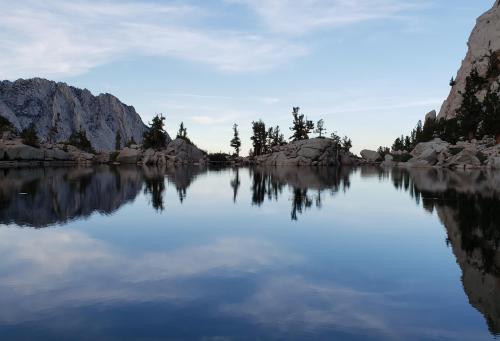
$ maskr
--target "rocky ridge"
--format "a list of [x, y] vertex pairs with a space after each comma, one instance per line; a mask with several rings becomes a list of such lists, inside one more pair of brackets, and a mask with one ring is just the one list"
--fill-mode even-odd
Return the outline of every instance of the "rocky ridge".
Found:
[[79, 89], [65, 84], [38, 78], [32, 79], [0, 82], [0, 115], [8, 120], [18, 132], [34, 124], [37, 133], [41, 140], [48, 143], [67, 142], [72, 133], [83, 130], [95, 149], [99, 151], [110, 151], [114, 149], [116, 134], [120, 134], [122, 146], [131, 140], [142, 143], [143, 135], [147, 128], [134, 108], [124, 104], [111, 94], [102, 94], [95, 96], [86, 89]]
[[489, 56], [493, 54], [497, 59], [500, 55], [500, 0], [497, 0], [491, 9], [479, 17], [467, 43], [468, 47], [468, 51], [457, 74], [448, 97], [444, 102], [437, 118], [449, 119], [456, 116], [456, 111], [462, 103], [462, 94], [465, 88], [466, 79], [470, 74], [473, 69], [476, 69], [480, 77], [487, 77], [489, 82], [498, 88], [500, 81], [500, 74], [496, 75], [487, 75], [490, 68], [490, 60]]

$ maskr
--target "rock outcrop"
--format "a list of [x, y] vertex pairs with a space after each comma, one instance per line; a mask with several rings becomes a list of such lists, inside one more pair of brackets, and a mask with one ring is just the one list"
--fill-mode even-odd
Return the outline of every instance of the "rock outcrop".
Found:
[[92, 95], [90, 91], [76, 88], [63, 83], [59, 83], [39, 78], [25, 80], [21, 79], [14, 82], [6, 81], [0, 81], [0, 115], [10, 121], [16, 130], [20, 131], [34, 122], [39, 137], [42, 141], [53, 143], [67, 141], [72, 133], [81, 129], [84, 130], [94, 149], [101, 151], [114, 150], [116, 133], [120, 133], [122, 144], [132, 139], [140, 143], [147, 128], [133, 107], [124, 104], [115, 97], [109, 94]]
[[[476, 69], [481, 77], [486, 77], [489, 69], [490, 58], [488, 56], [492, 54], [497, 57], [500, 56], [500, 0], [496, 0], [492, 9], [491, 9], [478, 18], [475, 28], [473, 30], [468, 42], [468, 51], [455, 79], [452, 88], [448, 97], [442, 105], [438, 118], [450, 119], [456, 116], [456, 111], [460, 106], [462, 102], [462, 97], [461, 92], [463, 92], [465, 87], [466, 79], [470, 74], [473, 69]], [[488, 79], [491, 83], [500, 81], [500, 75], [494, 75], [492, 79]]]
[[255, 163], [260, 165], [277, 166], [324, 166], [339, 165], [342, 153], [337, 148], [335, 143], [332, 139], [324, 138], [314, 138], [310, 139], [292, 142], [286, 145], [274, 147], [271, 153], [260, 155], [255, 157]]
[[379, 161], [381, 159], [381, 155], [376, 151], [368, 150], [365, 149], [360, 152], [361, 157], [366, 161], [371, 163]]

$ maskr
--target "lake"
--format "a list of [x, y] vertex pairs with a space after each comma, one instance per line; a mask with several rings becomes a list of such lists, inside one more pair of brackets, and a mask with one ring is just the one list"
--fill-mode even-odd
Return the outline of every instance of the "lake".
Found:
[[175, 168], [107, 167], [0, 169], [0, 340], [348, 340], [490, 340], [500, 332], [500, 174], [483, 171], [455, 172], [434, 169], [410, 170], [370, 168], [231, 168], [209, 169], [198, 167]]

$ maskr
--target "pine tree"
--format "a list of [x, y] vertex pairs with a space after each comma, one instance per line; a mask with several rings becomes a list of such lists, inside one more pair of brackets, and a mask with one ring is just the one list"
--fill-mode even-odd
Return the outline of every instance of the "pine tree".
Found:
[[452, 87], [456, 85], [456, 82], [453, 76], [450, 81], [449, 85]]
[[404, 150], [408, 152], [411, 152], [413, 149], [413, 144], [410, 136], [406, 136], [404, 139]]
[[397, 137], [392, 146], [392, 150], [395, 151], [401, 151], [405, 150], [404, 142], [404, 138], [402, 135], [400, 138], [398, 138]]
[[481, 130], [481, 135], [492, 135], [496, 137], [497, 143], [500, 143], [500, 99], [498, 93], [490, 89], [485, 97], [483, 104], [483, 108]]
[[117, 130], [115, 138], [115, 150], [120, 150], [121, 148], [121, 135], [119, 131]]
[[164, 129], [164, 125], [165, 117], [161, 114], [154, 116], [150, 126], [149, 130], [144, 133], [144, 139], [143, 144], [145, 149], [149, 148], [160, 149], [165, 147], [167, 139], [167, 134]]
[[239, 137], [238, 126], [239, 125], [235, 124], [233, 126], [233, 138], [230, 142], [230, 146], [235, 149], [235, 155], [238, 156], [239, 156], [241, 144], [241, 141]]
[[267, 147], [267, 133], [265, 123], [261, 120], [256, 122], [252, 122], [252, 126], [253, 134], [251, 138], [253, 145], [253, 155], [256, 156], [266, 153]]
[[352, 140], [346, 136], [344, 136], [342, 140], [342, 150], [347, 153], [349, 152], [352, 147]]
[[486, 80], [480, 77], [476, 69], [472, 69], [471, 74], [466, 79], [466, 85], [463, 93], [461, 92], [463, 99], [461, 106], [457, 110], [457, 117], [461, 134], [470, 140], [474, 138], [481, 119], [482, 106], [476, 95], [478, 91], [482, 88]]
[[292, 109], [293, 121], [293, 125], [290, 129], [294, 134], [289, 138], [293, 141], [296, 141], [308, 139], [311, 132], [314, 128], [314, 123], [311, 121], [304, 118], [304, 115], [299, 113], [300, 109], [299, 107], [295, 107]]
[[285, 144], [286, 144], [286, 142], [283, 134], [281, 133], [280, 128], [281, 127], [277, 126], [273, 129], [272, 140], [271, 147], [277, 146], [281, 146]]
[[324, 121], [325, 120], [321, 119], [317, 122], [316, 126], [316, 130], [313, 132], [317, 133], [319, 138], [323, 138], [323, 133], [327, 131], [326, 130], [324, 127]]
[[275, 128], [271, 127], [267, 130], [266, 137], [266, 153], [272, 152], [272, 147], [274, 147], [274, 129]]
[[433, 139], [435, 131], [436, 125], [436, 120], [429, 118], [425, 121], [425, 122], [423, 126], [420, 138], [418, 143], [423, 142], [427, 142]]
[[86, 131], [81, 128], [77, 131], [73, 132], [69, 138], [68, 143], [70, 145], [72, 145], [78, 148], [83, 151], [90, 153], [94, 153], [95, 152], [90, 141], [88, 139], [86, 135]]
[[187, 130], [184, 126], [183, 122], [181, 122], [179, 129], [179, 130], [176, 137], [182, 139], [186, 140], [187, 138]]
[[342, 142], [341, 137], [334, 132], [332, 133], [331, 134], [331, 138], [333, 141], [336, 148], [341, 148]]
[[32, 123], [26, 128], [21, 132], [21, 136], [23, 144], [38, 148], [40, 144], [35, 127], [36, 126]]

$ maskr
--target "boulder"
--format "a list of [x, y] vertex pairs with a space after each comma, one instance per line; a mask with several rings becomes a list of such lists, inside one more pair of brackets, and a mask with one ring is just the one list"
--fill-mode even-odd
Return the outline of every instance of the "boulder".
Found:
[[261, 155], [255, 157], [255, 162], [260, 165], [281, 166], [323, 166], [336, 165], [339, 163], [336, 157], [343, 158], [341, 153], [337, 154], [337, 150], [335, 147], [335, 143], [332, 139], [326, 138], [314, 138], [300, 141], [294, 141], [286, 145], [273, 148], [272, 153]]
[[425, 115], [425, 119], [424, 123], [425, 122], [429, 120], [435, 121], [437, 116], [437, 112], [434, 110], [431, 111]]
[[199, 149], [193, 144], [181, 138], [177, 138], [168, 144], [164, 154], [165, 157], [175, 156], [175, 162], [180, 163], [195, 163], [204, 162], [205, 158], [205, 153]]
[[388, 154], [386, 156], [385, 154], [384, 160], [381, 164], [382, 167], [392, 167], [396, 165], [396, 163], [394, 161], [394, 157], [392, 155]]
[[381, 159], [381, 157], [379, 153], [375, 151], [365, 149], [361, 151], [361, 157], [368, 162], [375, 162]]
[[447, 150], [450, 145], [448, 142], [443, 141], [439, 138], [435, 138], [434, 140], [428, 142], [424, 142], [417, 144], [417, 146], [412, 150], [411, 155], [414, 157], [420, 158], [418, 157], [427, 150], [433, 150], [437, 153], [441, 153], [442, 151]]
[[17, 143], [13, 144], [0, 146], [0, 149], [4, 149], [4, 159], [12, 160], [29, 161], [40, 161], [44, 160], [44, 151], [40, 149], [25, 145], [23, 144]]
[[155, 150], [150, 148], [147, 148], [143, 153], [142, 163], [146, 165], [149, 165], [156, 164], [156, 160], [154, 160]]
[[125, 148], [120, 151], [117, 157], [116, 161], [120, 163], [129, 164], [136, 164], [141, 158], [141, 151], [137, 149], [133, 149], [125, 147]]
[[109, 152], [101, 152], [96, 155], [95, 160], [97, 163], [104, 164], [109, 163], [111, 160], [111, 156]]
[[447, 166], [451, 168], [463, 169], [468, 168], [476, 168], [481, 166], [481, 162], [474, 152], [466, 149], [464, 149], [459, 153], [453, 156], [446, 161]]
[[488, 168], [493, 169], [500, 169], [500, 156], [494, 156], [489, 158], [486, 164]]
[[428, 164], [433, 165], [438, 161], [438, 155], [435, 149], [426, 149], [419, 155], [417, 159], [420, 160], [426, 161]]
[[71, 160], [71, 155], [68, 153], [60, 149], [56, 148], [51, 148], [53, 149], [45, 149], [44, 152], [44, 159], [48, 161], [52, 160], [63, 161], [67, 161]]

